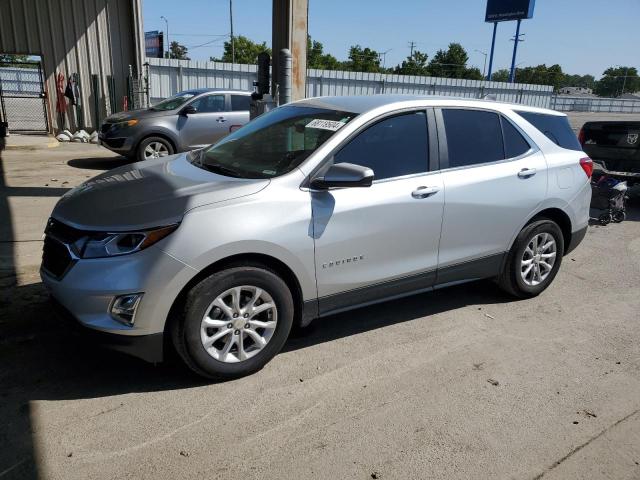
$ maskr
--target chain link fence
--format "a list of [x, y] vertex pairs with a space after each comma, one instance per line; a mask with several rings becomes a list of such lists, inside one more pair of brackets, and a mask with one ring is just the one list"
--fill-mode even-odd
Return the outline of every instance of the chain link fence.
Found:
[[48, 126], [45, 93], [41, 66], [39, 62], [3, 62], [0, 66], [0, 111], [1, 121], [8, 123], [11, 131], [20, 132], [48, 132]]

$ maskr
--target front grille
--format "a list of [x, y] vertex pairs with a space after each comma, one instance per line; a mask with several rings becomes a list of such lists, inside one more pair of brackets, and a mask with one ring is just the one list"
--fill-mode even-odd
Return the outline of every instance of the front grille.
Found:
[[76, 229], [54, 219], [49, 219], [45, 232], [45, 236], [43, 248], [42, 265], [43, 269], [58, 279], [63, 277], [75, 262], [70, 253], [66, 245], [71, 244], [87, 234], [83, 231]]
[[125, 138], [117, 138], [113, 139], [103, 139], [102, 142], [108, 146], [112, 148], [121, 148], [125, 142]]
[[44, 241], [42, 261], [42, 267], [50, 274], [57, 278], [62, 278], [72, 265], [74, 261], [71, 256], [66, 246], [51, 237], [46, 236]]

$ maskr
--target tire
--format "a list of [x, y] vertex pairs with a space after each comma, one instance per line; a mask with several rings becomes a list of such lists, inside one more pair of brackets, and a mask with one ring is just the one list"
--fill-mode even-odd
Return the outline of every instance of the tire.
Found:
[[[225, 380], [242, 377], [258, 371], [280, 351], [288, 338], [293, 323], [294, 307], [292, 295], [286, 283], [275, 273], [263, 267], [241, 266], [214, 273], [194, 286], [187, 294], [181, 318], [176, 321], [172, 330], [172, 340], [176, 350], [187, 366], [200, 376], [216, 380]], [[234, 308], [234, 291], [240, 291], [238, 304], [249, 312], [251, 299], [258, 307], [264, 306], [261, 312], [244, 319], [243, 310]], [[223, 335], [206, 348], [205, 343], [219, 335]], [[257, 340], [259, 335], [266, 343], [259, 347]], [[256, 288], [262, 292], [256, 302]], [[225, 310], [219, 309], [220, 302], [224, 303]], [[259, 328], [258, 324], [263, 325], [270, 328]], [[275, 309], [267, 307], [274, 304]], [[233, 346], [227, 348], [229, 341]], [[212, 327], [205, 326], [216, 323]]]
[[621, 210], [618, 210], [612, 214], [612, 218], [615, 223], [619, 223], [623, 222], [626, 218], [626, 212]]
[[[524, 227], [517, 237], [507, 257], [502, 273], [498, 279], [499, 286], [508, 293], [519, 298], [530, 298], [538, 295], [550, 285], [555, 277], [560, 267], [564, 250], [564, 238], [561, 230], [556, 223], [548, 219], [541, 219], [531, 223]], [[541, 241], [542, 246], [549, 244], [552, 238], [555, 245], [553, 261], [550, 269], [545, 266], [550, 264], [551, 258], [542, 257], [551, 253], [551, 247], [545, 251], [541, 249], [542, 255], [539, 257], [531, 253], [531, 241]], [[529, 271], [524, 278], [530, 257], [533, 272]], [[538, 275], [536, 284], [535, 269], [538, 268]]]
[[[167, 140], [161, 137], [147, 137], [142, 140], [137, 147], [135, 156], [136, 156], [137, 161], [141, 161], [172, 155], [174, 151], [173, 145]], [[152, 150], [155, 153], [151, 153]]]
[[605, 226], [612, 222], [612, 217], [611, 213], [602, 213], [598, 218], [599, 223], [603, 226]]

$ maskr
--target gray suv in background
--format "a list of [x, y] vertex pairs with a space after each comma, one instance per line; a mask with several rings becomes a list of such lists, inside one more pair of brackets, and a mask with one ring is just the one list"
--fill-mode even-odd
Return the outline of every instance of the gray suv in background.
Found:
[[211, 145], [249, 121], [250, 92], [215, 89], [196, 89], [181, 92], [156, 104], [149, 108], [114, 114], [107, 118], [100, 128], [99, 139], [102, 145], [117, 153], [140, 161], [169, 155]]
[[163, 359], [163, 349], [171, 345], [192, 370], [210, 378], [231, 378], [257, 371], [281, 350], [293, 326], [305, 326], [313, 319], [362, 306], [472, 280], [490, 278], [513, 297], [526, 298], [540, 294], [553, 282], [563, 259], [585, 236], [589, 217], [591, 161], [583, 152], [564, 114], [542, 109], [480, 100], [382, 95], [378, 96], [312, 98], [279, 107], [259, 117], [207, 149], [127, 165], [99, 175], [65, 194], [56, 206], [46, 229], [41, 276], [62, 311], [102, 337], [105, 344], [155, 362]]

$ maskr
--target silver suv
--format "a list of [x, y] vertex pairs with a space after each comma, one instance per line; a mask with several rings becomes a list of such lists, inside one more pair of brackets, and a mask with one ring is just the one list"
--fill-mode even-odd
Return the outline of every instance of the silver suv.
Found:
[[176, 153], [209, 146], [249, 122], [250, 92], [204, 88], [180, 92], [148, 108], [117, 113], [106, 118], [99, 131], [99, 140], [103, 146], [117, 153], [139, 161], [166, 156]]
[[312, 98], [271, 110], [207, 149], [130, 165], [99, 175], [69, 192], [57, 204], [47, 225], [41, 275], [60, 309], [102, 337], [103, 343], [156, 363], [171, 346], [195, 372], [210, 378], [231, 378], [257, 371], [279, 352], [293, 326], [306, 326], [311, 320], [356, 307], [476, 279], [491, 278], [513, 296], [523, 298], [539, 295], [554, 280], [564, 256], [584, 238], [588, 224], [592, 162], [585, 156], [563, 113], [496, 102], [430, 97], [370, 96]]

